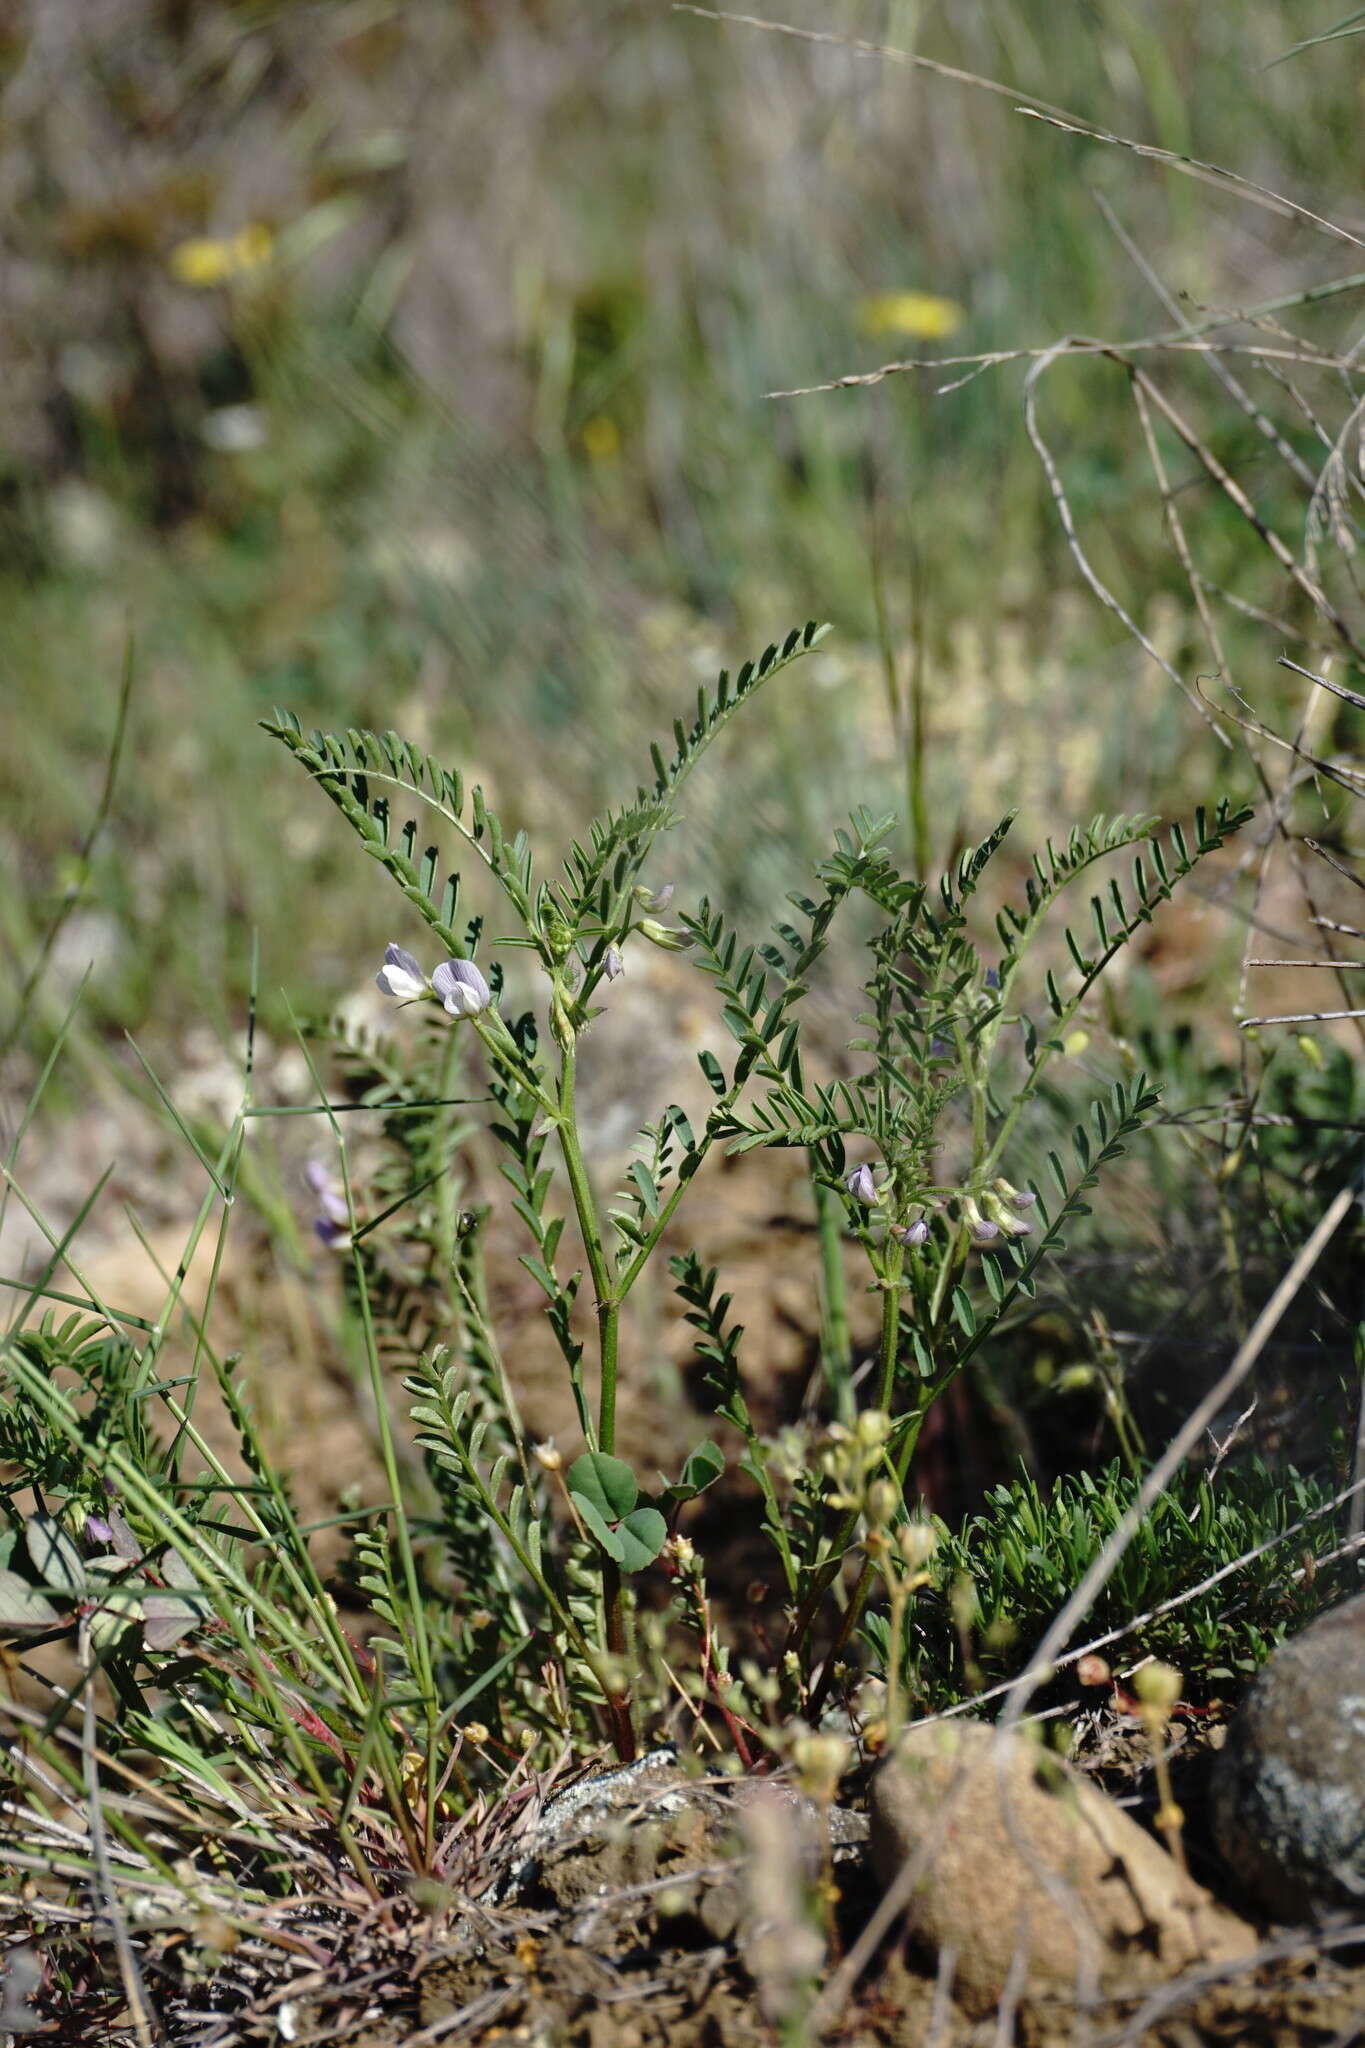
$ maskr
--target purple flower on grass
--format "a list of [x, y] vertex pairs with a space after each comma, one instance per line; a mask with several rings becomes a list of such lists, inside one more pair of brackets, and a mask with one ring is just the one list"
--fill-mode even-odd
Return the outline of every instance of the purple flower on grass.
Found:
[[383, 965], [376, 975], [376, 984], [384, 994], [403, 1001], [414, 1000], [426, 995], [428, 984], [419, 962], [412, 954], [393, 942], [386, 947]]
[[489, 984], [472, 960], [452, 959], [440, 964], [431, 975], [431, 985], [448, 1013], [457, 1019], [475, 1017], [490, 1007], [492, 996]]
[[999, 971], [993, 967], [986, 971], [984, 979], [986, 988], [993, 990], [998, 989], [1001, 985], [1001, 979]]
[[874, 1206], [878, 1198], [874, 1176], [871, 1166], [865, 1163], [846, 1174], [844, 1184], [850, 1196], [866, 1206]]
[[330, 1250], [350, 1239], [350, 1221], [346, 1200], [333, 1175], [323, 1162], [314, 1159], [305, 1166], [304, 1177], [318, 1200], [318, 1214], [314, 1217], [313, 1228], [319, 1240]]
[[86, 1538], [89, 1543], [100, 1543], [112, 1545], [114, 1538], [113, 1526], [106, 1519], [88, 1513], [85, 1520], [85, 1530]]

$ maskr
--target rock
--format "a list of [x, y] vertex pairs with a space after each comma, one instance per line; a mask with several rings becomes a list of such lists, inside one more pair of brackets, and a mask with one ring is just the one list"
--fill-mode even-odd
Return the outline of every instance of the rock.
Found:
[[1213, 1775], [1212, 1806], [1216, 1843], [1239, 1889], [1276, 1918], [1297, 1922], [1321, 1920], [1343, 1910], [1359, 1919], [1365, 1911], [1365, 1594], [1336, 1606], [1273, 1653], [1256, 1680], [1231, 1726]]
[[938, 1951], [955, 1953], [954, 1995], [967, 2012], [984, 2015], [997, 2007], [1006, 1990], [1029, 1996], [1113, 1994], [1148, 1985], [1202, 1960], [1225, 1961], [1252, 1952], [1253, 1931], [1184, 1875], [1164, 1848], [1072, 1767], [1026, 1738], [961, 1719], [910, 1728], [872, 1780], [870, 1854], [878, 1880], [890, 1887], [910, 1865], [919, 1872], [906, 1903], [915, 1935]]

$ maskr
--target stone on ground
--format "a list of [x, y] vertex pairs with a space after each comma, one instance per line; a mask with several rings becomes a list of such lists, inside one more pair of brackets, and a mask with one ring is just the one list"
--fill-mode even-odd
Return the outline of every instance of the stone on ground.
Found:
[[1365, 1918], [1365, 1594], [1333, 1608], [1270, 1656], [1233, 1722], [1214, 1774], [1213, 1811], [1217, 1845], [1238, 1888], [1274, 1918], [1294, 1922], [1318, 1921], [1342, 1913]]
[[1253, 1931], [1186, 1876], [1166, 1850], [1101, 1791], [1030, 1739], [964, 1720], [912, 1726], [878, 1771], [871, 1787], [871, 1859], [881, 1884], [910, 1883], [906, 1905], [916, 1939], [955, 1959], [954, 1996], [967, 2012], [990, 2013], [1006, 1995], [1093, 1998], [1151, 1985], [1201, 1961], [1224, 1962], [1252, 1952]]

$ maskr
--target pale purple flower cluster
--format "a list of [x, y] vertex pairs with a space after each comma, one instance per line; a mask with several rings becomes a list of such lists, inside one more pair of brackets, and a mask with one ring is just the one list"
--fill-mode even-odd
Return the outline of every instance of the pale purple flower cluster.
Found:
[[[850, 1197], [866, 1207], [873, 1208], [881, 1201], [882, 1195], [878, 1188], [873, 1167], [866, 1162], [844, 1174], [844, 1185]], [[922, 1214], [907, 1224], [890, 1224], [888, 1235], [907, 1247], [917, 1248], [928, 1242], [930, 1227], [927, 1218]]]

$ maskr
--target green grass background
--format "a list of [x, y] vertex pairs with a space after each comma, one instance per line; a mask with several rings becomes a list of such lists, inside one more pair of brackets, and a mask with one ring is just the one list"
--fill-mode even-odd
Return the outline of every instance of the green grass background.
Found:
[[[887, 711], [887, 674], [923, 685], [928, 836], [936, 859], [1019, 800], [1035, 833], [1100, 808], [1180, 810], [1229, 773], [1188, 708], [1081, 586], [1022, 420], [1018, 364], [938, 396], [932, 374], [791, 401], [764, 394], [870, 368], [889, 357], [1042, 345], [1062, 335], [1159, 333], [1170, 322], [1101, 213], [1103, 198], [1186, 311], [1254, 302], [1350, 269], [1351, 250], [1226, 191], [1027, 117], [1005, 97], [832, 41], [806, 42], [634, 0], [355, 0], [192, 7], [148, 0], [106, 10], [47, 0], [9, 28], [1, 156], [9, 286], [0, 326], [10, 425], [0, 457], [0, 658], [7, 741], [0, 755], [0, 847], [11, 878], [0, 929], [16, 986], [64, 893], [81, 892], [40, 997], [49, 1022], [93, 960], [87, 1019], [175, 1042], [190, 1021], [225, 1035], [240, 1025], [252, 933], [260, 935], [265, 1015], [345, 991], [393, 929], [389, 903], [254, 724], [278, 701], [317, 723], [393, 725], [487, 780], [506, 816], [553, 841], [635, 780], [649, 740], [707, 675], [814, 613], [839, 628], [826, 653], [708, 777], [677, 872], [746, 911], [792, 887], [850, 803], [895, 801], [905, 787], [904, 751]], [[1347, 220], [1362, 184], [1361, 81], [1349, 40], [1276, 62], [1296, 36], [1330, 26], [1331, 8], [1188, 0], [792, 1], [783, 18], [825, 36], [889, 44], [1038, 95], [1115, 134], [1219, 163]], [[1141, 622], [1180, 663], [1191, 647], [1191, 599], [1164, 542], [1122, 373], [1094, 362], [1054, 372], [1041, 401], [1089, 547]], [[276, 238], [271, 263], [219, 288], [181, 283], [173, 253], [190, 236], [227, 237], [256, 221]], [[868, 295], [914, 290], [953, 299], [964, 317], [947, 342], [863, 331]], [[95, 805], [128, 641], [135, 671], [128, 750], [89, 877], [72, 862]], [[1275, 608], [1244, 529], [1192, 482], [1216, 572]], [[1272, 511], [1287, 484], [1252, 424], [1223, 407], [1219, 456]], [[1348, 297], [1318, 315], [1323, 335], [1349, 342], [1357, 303]], [[223, 449], [224, 419], [260, 445]]]

